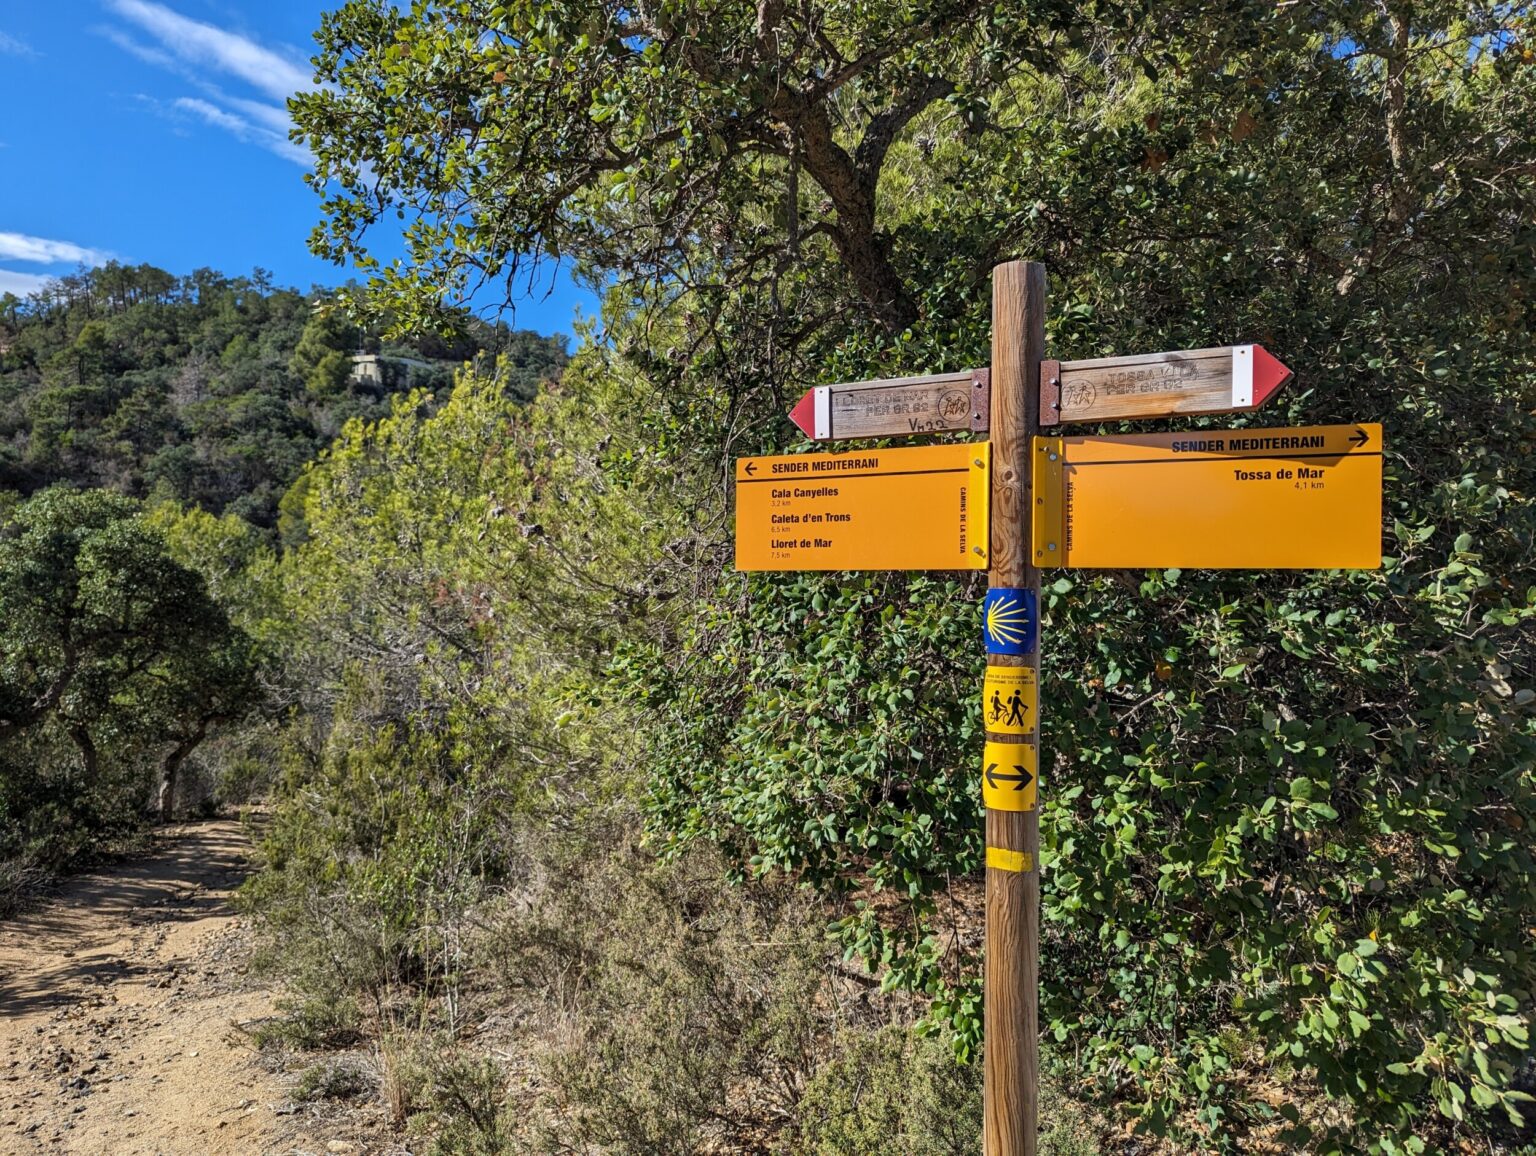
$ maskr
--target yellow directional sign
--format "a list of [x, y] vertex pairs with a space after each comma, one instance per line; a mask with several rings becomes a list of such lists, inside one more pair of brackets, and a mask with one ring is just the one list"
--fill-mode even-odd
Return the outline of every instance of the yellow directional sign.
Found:
[[1379, 568], [1382, 558], [1382, 430], [1378, 423], [1352, 425], [1204, 431], [1170, 434], [1036, 439], [1032, 457], [1037, 505], [1032, 530], [1035, 565], [1086, 568]]
[[736, 569], [745, 571], [983, 569], [988, 565], [988, 443], [966, 443], [828, 454], [743, 458], [736, 462]]
[[989, 809], [1020, 812], [1036, 810], [1038, 793], [1037, 769], [1038, 753], [1034, 743], [1007, 743], [987, 741], [984, 747], [982, 779], [984, 806]]
[[1025, 735], [1034, 733], [1038, 709], [1036, 672], [1033, 667], [1008, 667], [988, 666], [985, 677], [983, 699], [983, 715], [985, 730], [995, 734]]

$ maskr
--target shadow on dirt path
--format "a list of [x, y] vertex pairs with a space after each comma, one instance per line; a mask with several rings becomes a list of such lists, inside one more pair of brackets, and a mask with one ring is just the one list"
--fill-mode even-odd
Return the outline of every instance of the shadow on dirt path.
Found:
[[229, 902], [248, 869], [249, 842], [237, 821], [212, 821], [164, 828], [147, 854], [68, 882], [45, 907], [0, 924], [0, 1150], [8, 1153], [225, 1154], [287, 1151], [276, 1115], [286, 1098], [280, 1082], [241, 1041], [236, 1025], [266, 1017], [273, 1012], [273, 992], [248, 980], [249, 936]]
[[[99, 949], [121, 939], [123, 931], [158, 923], [185, 922], [227, 912], [228, 896], [246, 876], [249, 843], [233, 822], [171, 828], [161, 841], [165, 844], [146, 858], [108, 869], [116, 874], [92, 874], [69, 881], [44, 908], [0, 924], [0, 1019], [7, 1021], [48, 1011], [77, 999], [82, 986], [122, 977], [123, 961]], [[0, 1039], [10, 1033], [0, 1026]]]

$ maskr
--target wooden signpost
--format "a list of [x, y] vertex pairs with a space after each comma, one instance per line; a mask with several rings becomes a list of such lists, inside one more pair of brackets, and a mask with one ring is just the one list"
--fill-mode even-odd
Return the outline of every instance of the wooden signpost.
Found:
[[738, 570], [989, 569], [983, 624], [987, 666], [983, 692], [985, 742], [977, 777], [985, 810], [984, 1149], [986, 1156], [1035, 1156], [1038, 1130], [1039, 807], [1039, 596], [1041, 567], [1377, 568], [1381, 562], [1382, 430], [1375, 424], [1142, 435], [1040, 437], [1040, 430], [1062, 424], [1250, 411], [1267, 403], [1291, 372], [1258, 344], [1059, 363], [1044, 357], [1045, 269], [1039, 263], [1013, 262], [994, 269], [992, 362], [990, 369], [814, 387], [789, 416], [813, 441], [898, 437], [957, 431], [990, 434], [990, 441], [840, 454], [749, 458], [736, 463]]
[[[1258, 344], [1062, 362], [1043, 360], [1040, 370], [1040, 425], [1093, 421], [1129, 420], [1249, 411], [1265, 405], [1291, 377], [1291, 371]], [[818, 441], [895, 437], [954, 431], [987, 432], [990, 427], [990, 368], [943, 374], [817, 386], [803, 394], [789, 417], [808, 437]]]

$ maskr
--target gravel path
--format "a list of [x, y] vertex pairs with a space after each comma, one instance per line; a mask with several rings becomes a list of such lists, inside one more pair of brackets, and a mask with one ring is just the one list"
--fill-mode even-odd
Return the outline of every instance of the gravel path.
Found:
[[47, 906], [0, 925], [0, 1152], [139, 1155], [286, 1153], [309, 1147], [286, 1132], [286, 1089], [235, 1028], [273, 1013], [273, 991], [246, 978], [249, 937], [228, 901], [248, 870], [249, 843], [237, 821], [215, 821], [164, 828], [149, 853], [102, 872], [73, 878]]

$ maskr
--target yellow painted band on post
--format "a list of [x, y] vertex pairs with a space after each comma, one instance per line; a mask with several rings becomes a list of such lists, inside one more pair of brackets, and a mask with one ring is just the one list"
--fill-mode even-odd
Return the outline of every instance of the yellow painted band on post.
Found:
[[985, 675], [983, 697], [983, 717], [985, 730], [993, 734], [1028, 735], [1034, 734], [1038, 709], [1038, 697], [1036, 672], [1032, 666], [1011, 667], [988, 666]]
[[1037, 805], [1037, 774], [1038, 752], [1032, 743], [1007, 743], [986, 741], [982, 769], [982, 787], [984, 804], [988, 809], [1017, 812], [1034, 811]]
[[1029, 853], [988, 846], [986, 850], [986, 867], [1017, 873], [1027, 872], [1033, 870], [1033, 858]]

